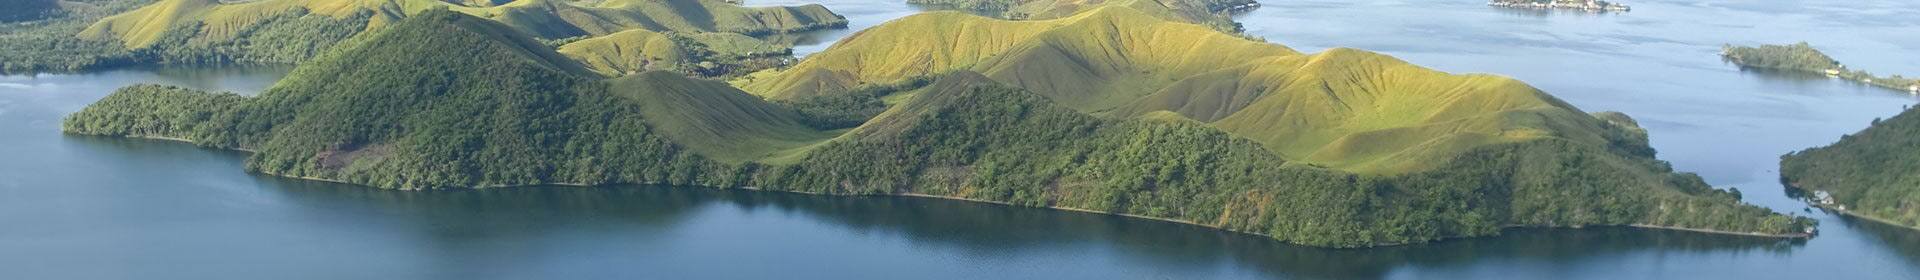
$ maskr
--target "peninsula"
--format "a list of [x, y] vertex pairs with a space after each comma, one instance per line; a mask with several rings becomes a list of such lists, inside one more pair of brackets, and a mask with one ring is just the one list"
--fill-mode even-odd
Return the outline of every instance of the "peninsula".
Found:
[[1730, 44], [1723, 46], [1721, 54], [1726, 60], [1742, 67], [1768, 69], [1825, 75], [1837, 79], [1890, 89], [1905, 91], [1911, 94], [1920, 94], [1920, 79], [1908, 78], [1897, 74], [1881, 77], [1863, 70], [1853, 70], [1805, 42], [1788, 45], [1736, 46]]

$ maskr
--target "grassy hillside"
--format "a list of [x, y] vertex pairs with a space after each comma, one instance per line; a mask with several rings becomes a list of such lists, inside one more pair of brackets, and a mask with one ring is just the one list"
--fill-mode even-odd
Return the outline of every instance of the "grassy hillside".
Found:
[[618, 76], [654, 70], [663, 70], [702, 76], [723, 76], [739, 73], [747, 73], [779, 65], [787, 60], [785, 56], [792, 53], [790, 48], [774, 45], [755, 38], [735, 33], [700, 33], [686, 34], [671, 32], [665, 33], [636, 29], [576, 41], [560, 46], [557, 51], [571, 58], [582, 62], [595, 71], [610, 76]]
[[701, 154], [711, 158], [736, 163], [759, 160], [775, 156], [777, 152], [798, 148], [831, 138], [833, 134], [815, 129], [804, 124], [798, 114], [788, 109], [767, 102], [720, 82], [695, 80], [673, 73], [653, 71], [610, 81], [611, 93], [639, 104], [641, 115], [656, 132]]
[[1783, 156], [1781, 170], [1782, 180], [1798, 188], [1828, 192], [1836, 203], [1825, 207], [1841, 208], [1852, 213], [1876, 218], [1907, 227], [1920, 227], [1920, 175], [1912, 171], [1920, 169], [1920, 110], [1910, 110], [1880, 122], [1858, 133], [1846, 136], [1830, 146], [1807, 149]]
[[1798, 232], [1810, 222], [1782, 216], [1758, 207], [1740, 204], [1735, 195], [1707, 187], [1697, 176], [1671, 173], [1651, 158], [1629, 159], [1589, 145], [1556, 140], [1497, 145], [1456, 157], [1434, 171], [1395, 176], [1369, 176], [1292, 164], [1258, 144], [1195, 122], [1100, 118], [1053, 104], [1041, 95], [998, 83], [982, 75], [959, 72], [939, 79], [870, 121], [811, 153], [806, 162], [777, 171], [776, 184], [822, 193], [909, 193], [1156, 217], [1264, 235], [1295, 243], [1343, 247], [1419, 242], [1447, 237], [1490, 235], [1507, 226], [1652, 225], [1748, 232]]
[[[731, 33], [727, 35], [699, 35], [726, 52], [737, 46], [750, 52], [765, 46], [743, 35], [759, 35], [845, 26], [845, 20], [818, 4], [792, 7], [744, 7], [715, 0], [610, 0], [591, 3], [559, 0], [524, 0], [501, 4], [484, 2], [424, 0], [269, 0], [252, 1], [176, 0], [92, 0], [110, 8], [111, 17], [87, 16], [89, 26], [45, 30], [45, 37], [13, 43], [1, 36], [0, 43], [35, 56], [3, 61], [8, 71], [74, 70], [134, 64], [289, 64], [308, 60], [348, 37], [371, 30], [377, 30], [398, 19], [428, 10], [447, 9], [491, 19], [536, 37], [551, 40], [605, 35], [628, 30], [672, 31], [685, 34]], [[747, 63], [759, 68], [771, 67], [768, 62]], [[114, 8], [127, 5], [145, 5], [136, 9]]]
[[[956, 69], [971, 70], [1046, 95], [1078, 109], [1095, 111], [1109, 109], [1185, 75], [1255, 57], [1298, 54], [1282, 46], [1257, 42], [1209, 30], [1203, 27], [1156, 19], [1136, 10], [1118, 7], [1107, 7], [1068, 18], [1038, 21], [1005, 21], [952, 12], [929, 13], [907, 17], [863, 31], [775, 75], [758, 75], [740, 83], [749, 91], [778, 100], [844, 91], [863, 84], [884, 83]], [[929, 39], [921, 34], [953, 34]]]
[[1230, 18], [1230, 13], [1247, 10], [1258, 7], [1258, 2], [1251, 0], [1172, 0], [1168, 1], [1154, 0], [908, 0], [907, 3], [957, 9], [1007, 19], [1025, 20], [1032, 19], [1051, 19], [1067, 17], [1105, 6], [1121, 6], [1143, 11], [1166, 20], [1181, 21], [1208, 26], [1224, 32], [1236, 33], [1240, 32], [1241, 27]]
[[376, 28], [394, 20], [427, 10], [443, 8], [499, 21], [536, 37], [553, 39], [587, 35], [602, 35], [630, 29], [691, 32], [724, 32], [759, 34], [810, 30], [845, 25], [845, 20], [820, 5], [790, 7], [748, 8], [713, 0], [616, 0], [604, 1], [594, 6], [580, 6], [559, 0], [521, 0], [502, 5], [474, 7], [433, 0], [268, 0], [226, 4], [216, 0], [165, 0], [147, 7], [105, 19], [79, 34], [87, 38], [120, 40], [130, 48], [151, 47], [176, 26], [194, 24], [206, 26], [191, 38], [205, 42], [233, 41], [244, 35], [239, 31], [268, 19], [290, 13], [345, 19], [371, 13], [361, 24]]
[[[1582, 117], [1622, 142], [1607, 147], [1555, 137], [1478, 146], [1444, 159], [1429, 170], [1388, 175], [1354, 173], [1291, 160], [1266, 144], [1166, 110], [1147, 118], [1112, 118], [1089, 113], [1057, 98], [1074, 96], [1029, 90], [991, 75], [965, 71], [943, 71], [809, 97], [855, 96], [854, 102], [794, 103], [795, 98], [769, 103], [722, 84], [656, 70], [607, 80], [506, 25], [454, 12], [428, 11], [359, 37], [298, 69], [256, 98], [155, 86], [128, 87], [69, 117], [62, 128], [72, 134], [176, 138], [211, 147], [252, 150], [248, 171], [403, 189], [454, 188], [544, 184], [651, 183], [763, 189], [845, 195], [925, 195], [1103, 212], [1169, 220], [1269, 236], [1284, 241], [1317, 246], [1354, 247], [1423, 242], [1451, 237], [1492, 235], [1507, 227], [1544, 226], [1644, 225], [1775, 235], [1796, 234], [1812, 223], [1739, 203], [1736, 193], [1714, 190], [1695, 176], [1674, 173], [1646, 152], [1633, 154], [1617, 147], [1645, 147], [1644, 137], [1625, 116]], [[1155, 61], [1194, 61], [1180, 56], [1119, 56], [1148, 65], [1185, 65]], [[828, 130], [818, 123], [819, 117], [860, 122], [853, 128]], [[435, 51], [461, 45], [463, 52]]]
[[[862, 85], [881, 84], [956, 69], [976, 71], [1001, 82], [1032, 91], [1078, 111], [1126, 117], [1167, 110], [1261, 143], [1289, 159], [1356, 172], [1390, 174], [1427, 170], [1471, 149], [1487, 145], [1553, 138], [1618, 149], [1637, 156], [1652, 156], [1648, 147], [1613, 144], [1634, 142], [1607, 131], [1602, 122], [1532, 87], [1507, 78], [1484, 75], [1453, 75], [1419, 67], [1384, 55], [1349, 49], [1336, 49], [1306, 56], [1283, 46], [1236, 37], [1189, 24], [1165, 21], [1126, 7], [1105, 7], [1073, 17], [1038, 21], [1006, 21], [955, 13], [931, 13], [904, 18], [860, 33], [785, 70], [761, 74], [736, 81], [746, 89], [779, 101], [837, 94]], [[951, 37], [918, 39], [928, 33], [957, 34]]]
[[125, 64], [132, 60], [135, 54], [126, 50], [116, 42], [84, 40], [73, 36], [91, 24], [105, 17], [138, 8], [152, 2], [152, 0], [78, 0], [64, 2], [60, 12], [45, 16], [31, 24], [10, 25], [0, 29], [0, 48], [7, 51], [0, 51], [0, 73], [13, 73], [43, 71], [67, 71]]

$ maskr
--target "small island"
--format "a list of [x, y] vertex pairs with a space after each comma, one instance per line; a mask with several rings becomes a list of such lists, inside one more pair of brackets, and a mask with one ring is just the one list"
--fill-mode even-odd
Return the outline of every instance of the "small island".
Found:
[[1493, 0], [1488, 3], [1489, 6], [1508, 8], [1525, 9], [1550, 10], [1581, 10], [1591, 12], [1623, 12], [1630, 11], [1632, 8], [1627, 5], [1605, 1], [1593, 0]]
[[1728, 61], [1745, 68], [1756, 68], [1822, 74], [1830, 77], [1884, 88], [1907, 91], [1911, 94], [1920, 94], [1920, 80], [1895, 75], [1881, 77], [1865, 71], [1851, 69], [1805, 42], [1790, 45], [1761, 45], [1756, 47], [1724, 45], [1721, 55]]

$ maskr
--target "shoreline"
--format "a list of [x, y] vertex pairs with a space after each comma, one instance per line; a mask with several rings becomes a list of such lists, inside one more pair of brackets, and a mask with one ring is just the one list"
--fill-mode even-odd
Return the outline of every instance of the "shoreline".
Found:
[[[1301, 244], [1285, 241], [1266, 234], [1234, 230], [1180, 219], [1101, 211], [1079, 208], [1059, 206], [1032, 206], [1020, 205], [1003, 202], [960, 197], [912, 193], [859, 194], [837, 194], [784, 190], [777, 190], [747, 186], [671, 185], [675, 187], [698, 187], [722, 190], [734, 189], [754, 191], [788, 193], [820, 196], [867, 197], [906, 197], [947, 200], [1055, 210], [1093, 214], [1109, 215], [1121, 217], [1182, 224], [1206, 228], [1225, 232], [1258, 236], [1293, 245], [1310, 247], [1340, 249], [1359, 249], [1414, 245], [1451, 239], [1489, 237], [1499, 235], [1475, 236], [1449, 236], [1418, 242], [1383, 244], [1353, 247], [1318, 246]], [[1621, 225], [1548, 226], [1509, 225], [1501, 226], [1502, 230], [1521, 228], [1580, 228], [1592, 226], [1611, 226], [1661, 230], [1668, 230], [1739, 236], [1790, 239], [1810, 239], [1813, 234], [1771, 234], [1755, 232], [1740, 232], [1643, 224], [1625, 224]], [[615, 185], [661, 185], [656, 182], [647, 182], [612, 184], [590, 184], [559, 182], [525, 185], [502, 185], [474, 186], [466, 189], [513, 188], [550, 186], [557, 187], [595, 187]], [[431, 191], [444, 189], [421, 189], [381, 188], [332, 179], [302, 176], [293, 176], [263, 172], [257, 174], [286, 178], [343, 184], [352, 186], [398, 191]], [[177, 142], [194, 143], [192, 139], [158, 136], [140, 136], [128, 135], [119, 138], [146, 139]], [[241, 151], [251, 153], [257, 153], [253, 150], [206, 147], [216, 149]], [[1876, 218], [1869, 219], [1886, 223]], [[450, 188], [445, 190], [460, 190]]]
[[1837, 213], [1844, 216], [1862, 219], [1885, 225], [1907, 229], [1920, 231], [1920, 227], [1904, 225], [1892, 220], [1859, 213], [1846, 210], [1840, 210], [1835, 208], [1827, 207], [1823, 205], [1813, 205], [1814, 207]]
[[[1808, 205], [1812, 207], [1839, 214], [1845, 216], [1863, 219], [1885, 225], [1920, 231], [1920, 226], [1914, 226], [1904, 225], [1896, 221], [1884, 218], [1839, 209], [1822, 204], [1809, 202]], [[1810, 192], [1818, 190], [1803, 187], [1796, 183], [1785, 183], [1790, 187]]]

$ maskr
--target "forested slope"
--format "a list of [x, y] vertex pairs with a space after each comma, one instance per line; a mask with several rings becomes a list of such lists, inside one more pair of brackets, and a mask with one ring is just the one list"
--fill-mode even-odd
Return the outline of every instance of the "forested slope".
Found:
[[1910, 109], [1899, 115], [1876, 123], [1863, 131], [1842, 137], [1839, 141], [1829, 146], [1813, 148], [1784, 155], [1781, 168], [1782, 180], [1798, 188], [1828, 192], [1836, 204], [1826, 206], [1840, 208], [1850, 212], [1892, 222], [1905, 227], [1920, 227], [1920, 174], [1913, 172], [1920, 169], [1920, 112]]

